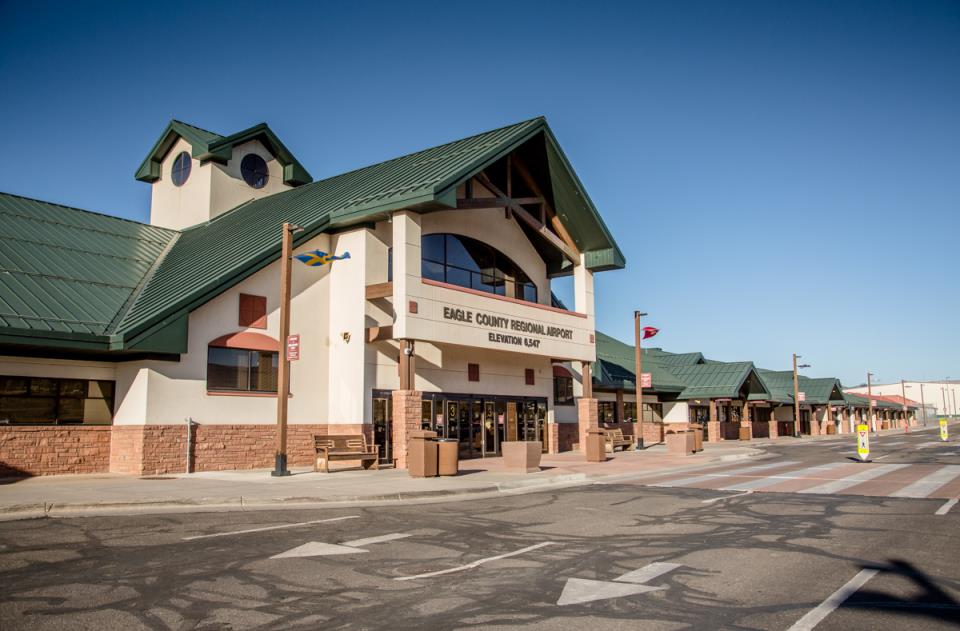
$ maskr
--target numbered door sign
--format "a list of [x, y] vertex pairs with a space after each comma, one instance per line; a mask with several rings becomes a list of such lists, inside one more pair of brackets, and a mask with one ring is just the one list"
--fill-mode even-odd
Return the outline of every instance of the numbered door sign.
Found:
[[857, 451], [858, 455], [862, 461], [866, 461], [869, 457], [869, 427], [864, 424], [857, 425]]
[[941, 441], [948, 441], [948, 422], [946, 418], [939, 419], [940, 435]]

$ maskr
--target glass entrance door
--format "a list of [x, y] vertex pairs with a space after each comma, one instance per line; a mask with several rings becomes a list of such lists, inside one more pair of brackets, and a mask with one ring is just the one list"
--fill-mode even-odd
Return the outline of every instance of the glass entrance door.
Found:
[[375, 397], [373, 401], [373, 416], [374, 442], [378, 447], [379, 455], [381, 464], [392, 464], [392, 438], [391, 407], [392, 401], [384, 397]]
[[492, 401], [484, 401], [483, 424], [483, 430], [482, 434], [483, 438], [482, 451], [482, 456], [496, 456], [499, 452], [499, 444], [497, 440], [497, 431], [495, 405]]

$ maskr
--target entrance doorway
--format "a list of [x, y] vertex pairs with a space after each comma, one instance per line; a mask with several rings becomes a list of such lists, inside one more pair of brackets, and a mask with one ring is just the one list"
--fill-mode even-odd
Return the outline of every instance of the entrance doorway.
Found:
[[[546, 431], [547, 399], [540, 397], [518, 397], [477, 394], [429, 393], [423, 392], [421, 428], [436, 432], [439, 438], [457, 440], [459, 457], [465, 459], [500, 456], [502, 442], [518, 440], [540, 442], [544, 452], [548, 446]], [[376, 390], [373, 394], [374, 437], [385, 463], [392, 457], [392, 432], [391, 395], [389, 391]]]

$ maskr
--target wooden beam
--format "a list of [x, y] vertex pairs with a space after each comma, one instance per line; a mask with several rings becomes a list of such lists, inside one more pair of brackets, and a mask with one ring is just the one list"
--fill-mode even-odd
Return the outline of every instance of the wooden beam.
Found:
[[385, 340], [392, 339], [393, 335], [393, 325], [388, 325], [384, 326], [370, 327], [366, 328], [367, 334], [367, 342], [370, 343]]
[[509, 206], [513, 203], [520, 204], [542, 204], [544, 200], [539, 197], [509, 198], [498, 197], [491, 197], [487, 198], [465, 198], [457, 199], [457, 209], [478, 209], [501, 208]]
[[415, 382], [415, 367], [414, 344], [413, 340], [403, 339], [400, 342], [399, 370], [400, 374], [400, 390], [412, 390]]
[[[550, 224], [565, 243], [575, 252], [579, 255], [580, 252], [572, 238], [557, 216], [555, 211], [550, 204], [544, 201], [544, 213], [550, 216]], [[517, 155], [513, 161], [513, 164], [520, 176], [534, 194], [546, 200], [545, 196], [521, 158]]]
[[392, 282], [383, 282], [385, 283], [380, 283], [368, 285], [365, 288], [365, 296], [366, 300], [372, 300], [392, 296], [393, 290]]
[[519, 204], [502, 193], [490, 180], [485, 173], [481, 173], [476, 176], [481, 184], [506, 201], [510, 202], [507, 207], [513, 212], [516, 217], [537, 232], [571, 261], [575, 266], [580, 264], [579, 254], [568, 246], [563, 240], [551, 231]]

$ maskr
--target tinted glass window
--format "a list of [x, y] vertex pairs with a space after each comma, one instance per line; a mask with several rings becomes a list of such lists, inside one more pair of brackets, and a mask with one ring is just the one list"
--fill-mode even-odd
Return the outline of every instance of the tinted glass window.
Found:
[[266, 163], [259, 155], [253, 154], [248, 154], [242, 159], [241, 166], [241, 173], [244, 180], [247, 184], [256, 189], [262, 188], [266, 185], [269, 174]]
[[174, 162], [171, 173], [173, 184], [178, 187], [183, 185], [189, 177], [192, 165], [190, 155], [186, 152], [181, 152], [177, 157]]
[[209, 390], [243, 391], [277, 393], [278, 353], [241, 349], [208, 347], [207, 386]]
[[421, 244], [422, 258], [422, 277], [429, 279], [531, 302], [538, 302], [537, 288], [527, 275], [510, 259], [486, 243], [464, 236], [449, 234], [432, 234], [423, 236]]
[[6, 376], [0, 376], [0, 422], [13, 423], [109, 423], [112, 418], [114, 382], [94, 381], [71, 379]]

